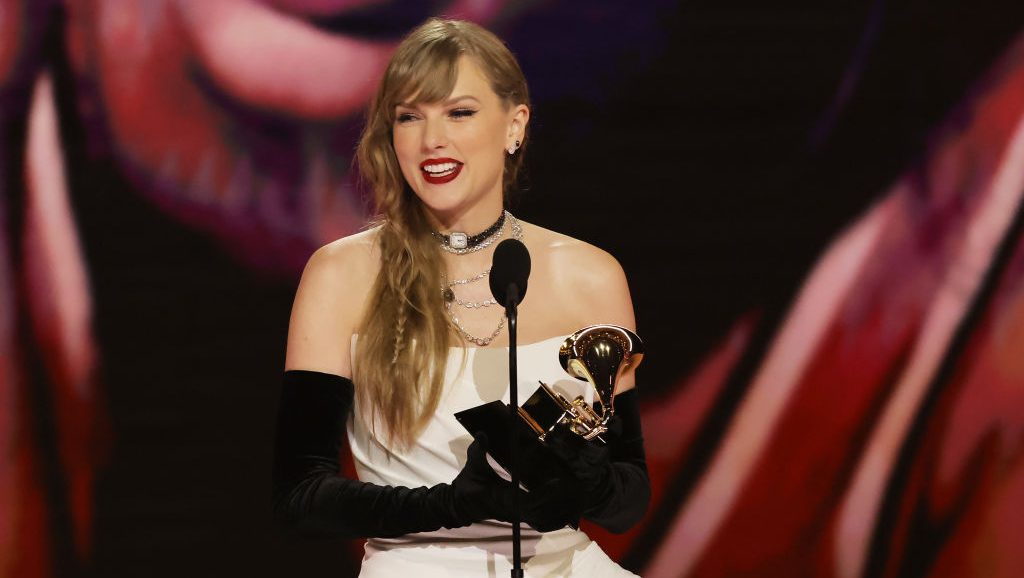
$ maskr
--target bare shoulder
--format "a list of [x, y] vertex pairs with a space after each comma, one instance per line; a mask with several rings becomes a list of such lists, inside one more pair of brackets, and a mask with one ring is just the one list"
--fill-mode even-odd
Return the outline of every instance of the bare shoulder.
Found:
[[572, 237], [533, 225], [527, 225], [527, 239], [536, 270], [543, 274], [553, 293], [559, 295], [562, 306], [573, 318], [572, 322], [579, 326], [601, 323], [613, 323], [633, 329], [635, 324], [633, 308], [626, 276], [621, 265], [610, 253], [594, 245]]
[[[562, 334], [574, 331], [586, 326], [601, 324], [615, 324], [636, 331], [634, 310], [626, 276], [619, 262], [609, 253], [593, 245], [566, 235], [531, 225], [524, 225], [524, 231], [537, 279], [545, 296], [541, 306], [546, 309], [542, 316], [556, 319]], [[635, 371], [630, 370], [620, 376], [616, 384], [616, 395], [636, 387]], [[531, 274], [531, 287], [535, 277]]]
[[375, 273], [379, 267], [379, 253], [376, 242], [377, 228], [356, 233], [329, 243], [316, 250], [310, 258], [303, 273], [303, 283], [307, 278], [315, 282], [339, 283], [346, 285], [359, 284], [366, 281], [365, 273]]
[[370, 229], [332, 242], [316, 250], [306, 264], [294, 300], [289, 327], [286, 369], [304, 369], [349, 376], [351, 372], [348, 343], [360, 324], [367, 299], [379, 269], [379, 254], [376, 243], [377, 229]]

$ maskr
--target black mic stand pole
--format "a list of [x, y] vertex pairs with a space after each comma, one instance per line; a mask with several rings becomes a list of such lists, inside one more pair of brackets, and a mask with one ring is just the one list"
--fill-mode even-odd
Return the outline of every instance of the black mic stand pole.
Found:
[[521, 537], [519, 499], [519, 490], [520, 486], [518, 460], [518, 423], [517, 350], [516, 342], [517, 336], [517, 304], [519, 300], [519, 288], [513, 282], [509, 287], [505, 305], [509, 338], [509, 385], [510, 397], [509, 410], [511, 418], [510, 422], [512, 428], [510, 446], [510, 475], [513, 488], [512, 503], [513, 551], [513, 567], [511, 571], [511, 578], [524, 578], [524, 573], [522, 568], [521, 553]]

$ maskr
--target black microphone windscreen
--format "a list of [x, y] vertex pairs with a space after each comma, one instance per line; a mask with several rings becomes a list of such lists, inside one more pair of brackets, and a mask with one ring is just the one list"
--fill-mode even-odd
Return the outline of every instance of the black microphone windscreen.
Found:
[[499, 304], [506, 305], [510, 287], [515, 286], [516, 300], [514, 304], [518, 305], [525, 296], [527, 288], [527, 281], [530, 274], [531, 263], [529, 253], [525, 245], [517, 239], [507, 239], [498, 244], [494, 252], [492, 266], [489, 276], [489, 282], [492, 294]]

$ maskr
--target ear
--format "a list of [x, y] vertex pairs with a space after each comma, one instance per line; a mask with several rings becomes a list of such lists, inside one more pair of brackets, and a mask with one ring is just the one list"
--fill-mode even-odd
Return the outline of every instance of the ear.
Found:
[[530, 112], [529, 107], [524, 104], [520, 104], [513, 107], [509, 110], [509, 121], [506, 148], [517, 142], [523, 141], [530, 116]]

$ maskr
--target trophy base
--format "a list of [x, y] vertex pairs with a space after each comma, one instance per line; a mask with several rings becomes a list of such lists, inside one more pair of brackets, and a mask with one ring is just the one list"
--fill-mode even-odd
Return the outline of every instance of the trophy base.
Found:
[[455, 413], [455, 417], [466, 430], [475, 436], [479, 432], [483, 432], [487, 437], [487, 451], [506, 471], [511, 471], [511, 442], [515, 440], [518, 453], [519, 476], [521, 484], [528, 490], [532, 487], [537, 487], [554, 478], [570, 479], [572, 475], [563, 463], [538, 437], [533, 428], [520, 418], [513, 419], [508, 405], [497, 400]]

